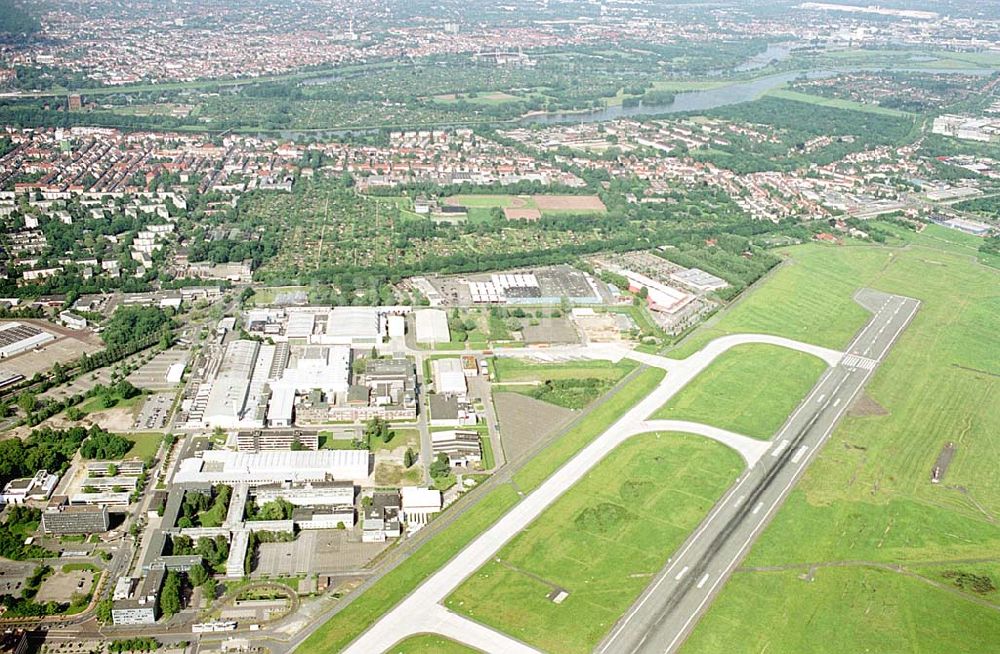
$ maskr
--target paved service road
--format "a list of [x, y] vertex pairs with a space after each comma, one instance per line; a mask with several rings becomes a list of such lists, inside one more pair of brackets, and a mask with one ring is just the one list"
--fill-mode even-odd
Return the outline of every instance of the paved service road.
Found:
[[[738, 334], [719, 338], [707, 344], [703, 349], [684, 360], [675, 360], [628, 351], [623, 348], [601, 348], [603, 359], [617, 353], [667, 370], [667, 374], [657, 388], [548, 478], [541, 486], [526, 496], [496, 523], [470, 543], [443, 567], [429, 577], [414, 591], [380, 619], [345, 650], [348, 654], [369, 654], [384, 652], [406, 637], [418, 633], [442, 633], [485, 652], [512, 653], [535, 651], [528, 646], [510, 637], [447, 611], [441, 604], [450, 593], [615, 448], [633, 435], [646, 431], [661, 421], [646, 421], [654, 412], [723, 353], [735, 346], [752, 343], [765, 343], [791, 348], [817, 356], [831, 366], [837, 365], [844, 355], [840, 352], [779, 337], [759, 334]], [[714, 438], [743, 444], [750, 440], [743, 436], [706, 428], [698, 431]], [[564, 348], [562, 352], [551, 348], [535, 354], [543, 356], [579, 356], [581, 352], [598, 348]], [[751, 465], [756, 458], [767, 458], [766, 453], [743, 447], [741, 451]], [[678, 427], [678, 422], [662, 421], [662, 426]]]
[[836, 367], [828, 369], [812, 391], [788, 420], [758, 464], [750, 469], [716, 506], [596, 650], [599, 654], [662, 654], [675, 651], [694, 627], [697, 621], [789, 492], [890, 348], [918, 309], [919, 301], [865, 290], [858, 293], [857, 300], [875, 313], [873, 318], [857, 336]]

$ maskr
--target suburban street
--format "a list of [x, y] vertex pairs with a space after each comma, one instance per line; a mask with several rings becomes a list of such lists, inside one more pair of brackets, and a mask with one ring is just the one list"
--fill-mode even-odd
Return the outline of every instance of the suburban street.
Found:
[[916, 300], [862, 290], [857, 297], [858, 301], [876, 314], [849, 347], [838, 365], [826, 371], [818, 383], [776, 436], [759, 465], [753, 466], [723, 498], [596, 650], [601, 654], [663, 653], [676, 651], [775, 512], [781, 505], [794, 485], [915, 313], [919, 305]]

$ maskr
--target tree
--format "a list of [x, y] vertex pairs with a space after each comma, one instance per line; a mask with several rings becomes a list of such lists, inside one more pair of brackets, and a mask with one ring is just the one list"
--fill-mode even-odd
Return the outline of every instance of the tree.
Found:
[[27, 391], [18, 396], [18, 405], [25, 413], [29, 415], [33, 412], [37, 405], [37, 401], [35, 395]]
[[433, 478], [447, 477], [451, 471], [451, 467], [447, 455], [443, 454], [439, 454], [432, 463], [430, 467], [430, 473]]
[[160, 612], [166, 618], [170, 618], [181, 610], [181, 582], [180, 575], [175, 571], [172, 570], [167, 572], [163, 587], [160, 595], [159, 602]]
[[413, 466], [417, 459], [417, 455], [413, 449], [408, 447], [404, 455], [404, 464], [407, 469]]
[[189, 579], [192, 585], [199, 586], [205, 584], [209, 577], [208, 573], [202, 563], [199, 564], [192, 567], [188, 572]]
[[112, 614], [113, 602], [110, 598], [99, 601], [96, 607], [96, 616], [99, 622], [106, 624], [110, 623], [112, 620]]

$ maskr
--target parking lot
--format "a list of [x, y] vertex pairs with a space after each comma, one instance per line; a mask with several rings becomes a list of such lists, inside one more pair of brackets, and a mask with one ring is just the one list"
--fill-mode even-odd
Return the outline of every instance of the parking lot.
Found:
[[251, 576], [257, 578], [264, 576], [287, 576], [303, 574], [340, 572], [358, 570], [385, 548], [389, 543], [361, 543], [359, 534], [354, 530], [306, 530], [301, 532], [295, 542], [261, 543], [258, 550], [258, 564]]
[[177, 348], [172, 348], [156, 355], [146, 364], [131, 374], [128, 379], [135, 387], [156, 391], [173, 390], [177, 385], [166, 382], [167, 372], [171, 365], [187, 361], [189, 351]]
[[89, 593], [95, 576], [94, 572], [82, 570], [67, 572], [57, 571], [43, 582], [34, 600], [40, 603], [51, 601], [60, 602], [69, 602], [74, 595], [85, 595]]
[[32, 575], [37, 564], [26, 562], [19, 562], [2, 559], [0, 562], [0, 595], [11, 595], [15, 597], [20, 596], [24, 586], [25, 581]]
[[148, 396], [136, 420], [134, 428], [143, 431], [158, 431], [165, 428], [174, 399], [175, 393], [156, 393]]

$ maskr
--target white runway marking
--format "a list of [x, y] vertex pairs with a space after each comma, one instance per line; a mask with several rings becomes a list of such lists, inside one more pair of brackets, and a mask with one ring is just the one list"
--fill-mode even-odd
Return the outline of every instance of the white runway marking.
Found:
[[772, 457], [776, 457], [780, 455], [787, 447], [789, 443], [788, 439], [783, 439], [777, 446], [772, 453]]
[[817, 400], [817, 403], [822, 403], [826, 397], [826, 394], [822, 394]]
[[697, 588], [700, 589], [703, 587], [709, 578], [709, 574], [706, 573], [697, 584]]
[[791, 461], [793, 463], [798, 463], [802, 456], [809, 450], [808, 446], [803, 446], [792, 456]]
[[853, 354], [851, 354], [844, 357], [841, 362], [845, 366], [867, 370], [872, 370], [876, 366], [877, 362], [870, 358]]
[[763, 502], [759, 502], [752, 511], [752, 514], [757, 514], [763, 506]]
[[838, 407], [841, 402], [841, 398], [838, 398], [834, 401], [833, 406], [834, 408]]
[[689, 566], [684, 566], [679, 573], [675, 576], [675, 580], [680, 580], [684, 576], [685, 576], [689, 569]]
[[745, 495], [740, 495], [734, 504], [735, 508], [736, 507], [740, 506], [743, 502]]

